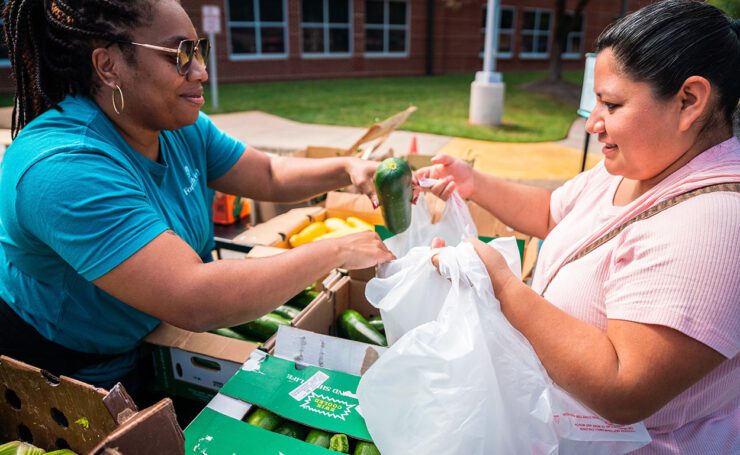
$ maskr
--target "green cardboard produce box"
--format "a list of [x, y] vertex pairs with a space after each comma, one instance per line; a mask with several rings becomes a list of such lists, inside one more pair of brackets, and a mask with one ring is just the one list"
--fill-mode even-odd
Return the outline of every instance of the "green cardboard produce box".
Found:
[[[359, 374], [351, 374], [337, 369], [358, 373], [367, 367], [367, 358], [375, 359], [383, 349], [351, 341], [335, 339], [293, 328], [280, 327], [275, 348], [291, 359], [272, 356], [257, 350], [185, 430], [186, 453], [294, 454], [331, 454], [335, 452], [286, 436], [259, 428], [242, 421], [254, 406], [268, 410], [284, 419], [333, 434], [341, 433], [356, 441], [371, 441], [358, 405], [356, 391], [360, 378]], [[338, 369], [308, 365], [306, 361], [331, 365]]]

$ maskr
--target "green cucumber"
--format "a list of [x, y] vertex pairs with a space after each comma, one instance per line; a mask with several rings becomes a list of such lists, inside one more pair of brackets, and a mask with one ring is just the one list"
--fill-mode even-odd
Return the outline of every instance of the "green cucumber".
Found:
[[318, 296], [320, 292], [316, 291], [313, 286], [311, 286], [294, 297], [289, 300], [286, 304], [294, 307], [302, 309], [306, 307]]
[[338, 319], [338, 329], [340, 336], [356, 341], [383, 346], [387, 346], [387, 341], [386, 337], [370, 325], [366, 319], [358, 312], [354, 310], [348, 309], [341, 313]]
[[348, 438], [346, 434], [334, 434], [330, 439], [329, 448], [330, 450], [342, 453], [349, 453], [349, 442]]
[[289, 320], [293, 320], [302, 310], [287, 304], [279, 307], [272, 311], [272, 313], [283, 317]]
[[385, 335], [385, 330], [383, 320], [378, 316], [373, 316], [369, 318], [368, 317], [368, 322], [370, 325], [381, 333]]
[[395, 234], [403, 232], [409, 227], [411, 220], [412, 174], [408, 164], [404, 159], [392, 157], [381, 162], [376, 171], [374, 180], [377, 196], [381, 206], [384, 220], [388, 230]]
[[285, 420], [281, 425], [277, 427], [274, 431], [276, 433], [282, 434], [293, 438], [302, 440], [306, 437], [308, 430], [307, 428], [295, 422]]
[[352, 455], [380, 455], [380, 453], [376, 446], [372, 443], [362, 441], [358, 441], [355, 449]]
[[330, 436], [327, 432], [315, 429], [311, 429], [304, 440], [304, 441], [310, 444], [322, 447], [323, 448], [329, 448], [330, 442]]
[[271, 313], [269, 313], [255, 320], [238, 326], [232, 327], [233, 330], [244, 336], [256, 339], [263, 342], [268, 340], [273, 335], [276, 333], [280, 325], [290, 325], [290, 321], [284, 317]]
[[214, 329], [208, 332], [215, 334], [226, 337], [248, 342], [253, 344], [262, 345], [263, 342], [250, 338], [244, 336], [230, 328], [221, 328], [217, 329]]
[[283, 419], [271, 412], [261, 408], [257, 408], [246, 418], [245, 422], [251, 425], [267, 430], [272, 431], [279, 427], [283, 423]]
[[226, 337], [235, 339], [243, 341], [250, 341], [246, 337], [229, 328], [219, 328], [208, 331], [211, 333]]

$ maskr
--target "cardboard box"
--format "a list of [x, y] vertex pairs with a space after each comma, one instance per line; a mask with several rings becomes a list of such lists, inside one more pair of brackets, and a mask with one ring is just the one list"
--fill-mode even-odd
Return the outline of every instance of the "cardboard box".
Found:
[[127, 455], [182, 454], [184, 450], [184, 440], [182, 431], [178, 425], [171, 400], [165, 399], [140, 412], [120, 383], [109, 392], [65, 376], [57, 377], [39, 369], [5, 356], [0, 356], [0, 385], [4, 399], [0, 404], [0, 440], [7, 441], [22, 439], [46, 450], [69, 448], [80, 454], [104, 454], [113, 453]]
[[[335, 322], [340, 314], [348, 308], [357, 311], [366, 318], [373, 316], [380, 316], [379, 310], [371, 305], [365, 297], [365, 289], [367, 282], [352, 277], [338, 271], [335, 278], [331, 280], [326, 292], [329, 297], [325, 303], [314, 305], [297, 318], [296, 325], [302, 329], [320, 334], [335, 335]], [[374, 269], [368, 269], [373, 271], [374, 276]]]
[[[416, 111], [416, 107], [412, 106], [380, 122], [375, 123], [368, 128], [363, 135], [347, 148], [320, 146], [309, 146], [305, 149], [295, 152], [290, 156], [305, 158], [327, 158], [357, 155], [367, 159], [374, 159], [379, 160], [386, 157], [375, 153], [389, 135], [407, 120], [410, 115]], [[263, 223], [277, 216], [297, 208], [314, 206], [321, 202], [322, 198], [318, 198], [298, 203], [282, 203], [255, 201], [253, 219], [255, 224]]]
[[247, 230], [233, 239], [234, 243], [246, 245], [266, 245], [278, 248], [290, 248], [289, 241], [290, 237], [300, 231], [314, 221], [322, 221], [329, 217], [336, 217], [345, 218], [349, 216], [355, 216], [373, 224], [383, 224], [381, 209], [373, 209], [371, 202], [367, 196], [352, 193], [332, 191], [328, 193], [322, 206], [296, 208]]
[[384, 120], [373, 124], [368, 129], [359, 139], [348, 148], [320, 147], [309, 146], [303, 151], [297, 152], [293, 156], [313, 158], [322, 158], [342, 156], [349, 156], [357, 154], [365, 159], [372, 158], [372, 155], [392, 132], [405, 122], [416, 110], [416, 106], [411, 106], [405, 110], [400, 112]]
[[[250, 356], [257, 349], [269, 352], [274, 348], [274, 335], [261, 346], [250, 342], [225, 337], [211, 333], [195, 333], [163, 323], [145, 338], [153, 358], [155, 378], [158, 386], [169, 394], [207, 403]], [[328, 295], [322, 291], [302, 312], [306, 312], [313, 306], [317, 305], [321, 306], [328, 305]], [[290, 324], [300, 328], [298, 315]]]
[[[283, 453], [328, 455], [334, 452], [276, 433], [252, 426], [242, 421], [253, 406], [267, 409], [285, 419], [332, 433], [343, 433], [356, 440], [371, 440], [364, 421], [358, 410], [356, 392], [360, 372], [380, 356], [381, 348], [344, 340], [339, 340], [295, 329], [280, 327], [276, 350], [283, 353], [284, 357], [272, 356], [256, 351], [219, 393], [185, 430], [186, 450], [201, 453], [234, 453], [267, 454]], [[314, 362], [328, 363], [336, 368], [318, 367]]]
[[[211, 333], [195, 333], [163, 323], [146, 337], [145, 341], [153, 359], [155, 377], [158, 387], [171, 394], [202, 402], [208, 402], [257, 348], [270, 352], [274, 346], [274, 337], [266, 341], [261, 347], [254, 343], [225, 337]], [[330, 298], [323, 290], [336, 279], [335, 274], [330, 274], [325, 280], [316, 284], [320, 294], [301, 312], [305, 312], [315, 305], [322, 305]], [[256, 246], [247, 254], [247, 258], [263, 257], [281, 253], [286, 250], [276, 248]], [[299, 315], [290, 324], [298, 327]]]
[[234, 243], [249, 245], [259, 245], [270, 246], [280, 248], [289, 248], [288, 239], [293, 235], [297, 233], [311, 222], [311, 217], [321, 212], [322, 207], [305, 207], [303, 208], [296, 208], [275, 217], [265, 222], [248, 229], [233, 239]]

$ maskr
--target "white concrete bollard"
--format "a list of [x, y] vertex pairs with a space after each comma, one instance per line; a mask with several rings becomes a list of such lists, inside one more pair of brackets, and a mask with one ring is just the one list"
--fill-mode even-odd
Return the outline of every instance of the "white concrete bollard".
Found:
[[497, 82], [479, 81], [477, 80], [472, 82], [471, 89], [469, 120], [471, 124], [495, 126], [500, 124], [503, 111], [505, 84], [502, 82]]

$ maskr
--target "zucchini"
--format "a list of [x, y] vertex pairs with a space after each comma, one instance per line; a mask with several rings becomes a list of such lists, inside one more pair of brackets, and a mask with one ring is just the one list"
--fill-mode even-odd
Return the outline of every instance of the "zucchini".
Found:
[[309, 305], [319, 294], [319, 291], [317, 291], [312, 287], [308, 288], [289, 300], [286, 304], [294, 307], [302, 309]]
[[383, 346], [387, 346], [387, 341], [386, 337], [370, 325], [366, 319], [358, 312], [354, 310], [348, 309], [341, 313], [338, 319], [338, 329], [340, 336], [356, 341]]
[[348, 438], [346, 434], [335, 434], [330, 438], [329, 449], [330, 450], [342, 453], [349, 453], [349, 442]]
[[327, 432], [320, 430], [315, 429], [311, 429], [308, 434], [304, 440], [306, 442], [313, 445], [319, 446], [323, 448], [329, 448], [330, 442], [330, 436]]
[[283, 419], [271, 412], [261, 408], [257, 408], [246, 418], [245, 422], [249, 424], [269, 431], [273, 431], [283, 423]]
[[274, 432], [288, 436], [297, 439], [303, 440], [306, 436], [308, 431], [307, 428], [295, 422], [286, 420], [274, 430]]
[[254, 339], [245, 337], [232, 329], [228, 328], [220, 328], [218, 329], [214, 329], [208, 332], [215, 334], [226, 337], [248, 342], [253, 344], [262, 345], [263, 343]]
[[376, 446], [372, 443], [362, 441], [358, 441], [354, 451], [352, 455], [380, 455], [380, 453]]
[[392, 157], [385, 160], [378, 166], [374, 180], [377, 196], [381, 206], [384, 220], [388, 230], [395, 234], [403, 232], [408, 228], [411, 222], [412, 173], [408, 164], [404, 159]]
[[370, 325], [381, 333], [385, 335], [385, 332], [383, 320], [378, 316], [373, 316], [369, 318], [368, 317], [368, 322]]
[[246, 337], [229, 328], [218, 328], [220, 329], [215, 329], [208, 331], [211, 333], [226, 337], [244, 341], [250, 341]]
[[272, 313], [283, 317], [289, 320], [293, 320], [302, 310], [287, 304], [279, 307], [272, 311]]
[[238, 326], [232, 327], [233, 330], [244, 336], [253, 338], [263, 342], [267, 340], [276, 333], [280, 325], [290, 325], [290, 320], [276, 314], [269, 313], [255, 320]]

